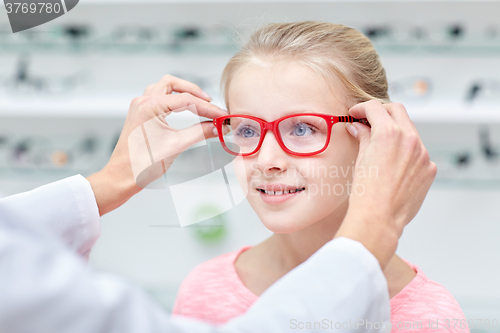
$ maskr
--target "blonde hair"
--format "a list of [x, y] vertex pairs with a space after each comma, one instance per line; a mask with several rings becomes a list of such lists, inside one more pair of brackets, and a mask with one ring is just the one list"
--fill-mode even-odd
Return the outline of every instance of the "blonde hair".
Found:
[[369, 39], [359, 31], [344, 25], [313, 21], [303, 21], [290, 23], [274, 23], [266, 25], [254, 32], [241, 50], [230, 59], [222, 73], [221, 88], [228, 109], [229, 109], [227, 93], [231, 80], [245, 65], [294, 61], [301, 63], [319, 74], [328, 82], [338, 79], [346, 86], [350, 98], [355, 104], [373, 99], [386, 103], [390, 102], [388, 94], [388, 85], [385, 71], [382, 65], [378, 54]]

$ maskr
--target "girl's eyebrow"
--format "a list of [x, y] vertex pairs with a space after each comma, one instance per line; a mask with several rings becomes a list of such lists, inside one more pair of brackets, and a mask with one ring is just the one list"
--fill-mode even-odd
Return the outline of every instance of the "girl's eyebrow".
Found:
[[321, 113], [316, 110], [312, 109], [303, 109], [301, 110], [293, 110], [286, 112], [285, 113], [283, 116], [294, 115], [292, 114], [307, 113]]

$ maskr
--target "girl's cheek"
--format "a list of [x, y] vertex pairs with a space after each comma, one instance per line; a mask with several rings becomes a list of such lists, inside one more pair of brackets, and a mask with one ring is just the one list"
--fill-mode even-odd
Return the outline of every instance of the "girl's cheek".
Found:
[[251, 171], [248, 164], [241, 156], [237, 156], [233, 161], [232, 163], [236, 177], [241, 188], [245, 196], [249, 195], [248, 194], [249, 182], [250, 179], [249, 176], [249, 172]]

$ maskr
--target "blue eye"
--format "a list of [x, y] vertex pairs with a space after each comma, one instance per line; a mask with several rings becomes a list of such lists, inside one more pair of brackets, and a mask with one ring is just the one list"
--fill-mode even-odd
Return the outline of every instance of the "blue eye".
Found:
[[301, 136], [310, 135], [314, 133], [313, 129], [311, 127], [304, 123], [297, 123], [293, 129], [292, 134], [292, 135], [299, 136]]
[[238, 128], [237, 134], [238, 136], [242, 136], [244, 138], [249, 138], [253, 137], [258, 136], [258, 133], [249, 127], [243, 127], [239, 129]]

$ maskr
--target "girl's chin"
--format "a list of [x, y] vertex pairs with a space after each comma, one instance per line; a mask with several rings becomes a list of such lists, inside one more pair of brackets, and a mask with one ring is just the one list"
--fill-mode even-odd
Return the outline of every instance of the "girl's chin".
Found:
[[301, 222], [297, 221], [296, 217], [283, 218], [279, 218], [271, 220], [268, 216], [260, 219], [264, 225], [267, 229], [274, 233], [281, 234], [286, 234], [296, 232], [301, 230], [307, 227], [311, 224], [310, 221], [305, 220]]
[[287, 228], [283, 228], [271, 226], [264, 224], [265, 227], [270, 231], [275, 234], [290, 234], [301, 230], [304, 228], [293, 229]]

